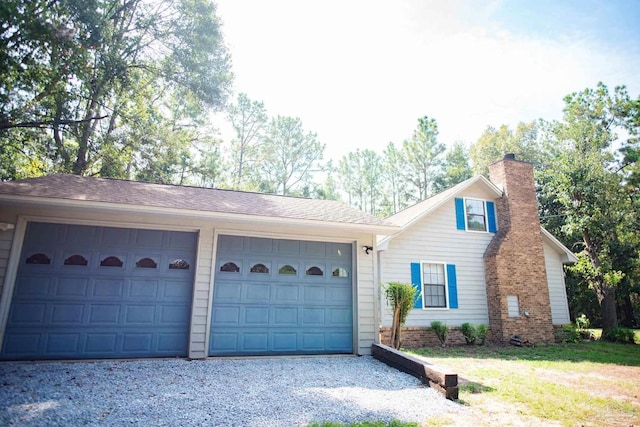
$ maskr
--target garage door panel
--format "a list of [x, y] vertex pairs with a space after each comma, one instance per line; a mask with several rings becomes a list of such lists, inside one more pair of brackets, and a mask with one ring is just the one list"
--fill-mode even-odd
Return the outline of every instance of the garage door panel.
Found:
[[89, 278], [66, 278], [63, 280], [59, 280], [55, 288], [55, 295], [59, 297], [66, 297], [77, 298], [82, 299], [87, 297], [89, 290]]
[[156, 299], [158, 295], [159, 282], [154, 280], [132, 280], [131, 282], [129, 295], [133, 298], [150, 299]]
[[45, 349], [45, 352], [52, 354], [73, 354], [79, 352], [80, 348], [80, 334], [76, 333], [48, 333]]
[[218, 267], [215, 277], [209, 348], [209, 355], [229, 355], [349, 353], [353, 352], [352, 333], [353, 329], [352, 277], [333, 277], [332, 272], [333, 266], [339, 266], [346, 271], [351, 272], [351, 245], [286, 240], [219, 236], [216, 263]]
[[136, 324], [153, 324], [155, 320], [156, 313], [156, 309], [155, 305], [128, 305], [126, 308], [125, 321], [127, 325]]
[[53, 325], [59, 325], [76, 326], [82, 324], [84, 311], [85, 307], [84, 304], [54, 304], [53, 307], [50, 323]]
[[272, 350], [276, 352], [293, 352], [297, 351], [298, 347], [298, 333], [294, 332], [275, 332], [272, 334], [273, 338], [273, 345]]
[[299, 286], [296, 284], [275, 284], [274, 298], [273, 302], [278, 303], [294, 303], [298, 301], [298, 296]]
[[114, 333], [87, 333], [86, 336], [85, 352], [89, 354], [94, 353], [104, 353], [102, 354], [115, 353], [117, 350], [117, 342], [118, 334]]
[[[17, 276], [1, 357], [5, 359], [34, 359], [187, 356], [197, 235], [193, 233], [36, 223], [28, 223], [24, 248]], [[50, 264], [27, 264], [30, 257], [36, 262], [50, 260]], [[77, 265], [65, 265], [63, 261], [71, 259]], [[82, 258], [87, 260], [87, 265], [82, 265]], [[39, 253], [47, 255], [33, 257]]]
[[[253, 303], [266, 303], [270, 302], [271, 298], [271, 285], [268, 283], [247, 283], [245, 286], [246, 290], [246, 294], [245, 301]], [[235, 287], [237, 291], [237, 295], [234, 301], [240, 301], [241, 287], [236, 284], [232, 283], [228, 285], [231, 287]]]
[[111, 324], [111, 325], [115, 325], [119, 324], [121, 305], [117, 304], [90, 304], [90, 312], [88, 322], [88, 326]]
[[13, 305], [9, 318], [9, 322], [13, 323], [30, 324], [44, 324], [47, 308], [47, 304], [44, 302], [34, 302], [30, 303], [26, 302], [24, 303], [18, 303]]
[[268, 324], [269, 320], [270, 312], [270, 307], [259, 307], [251, 306], [244, 309], [244, 324], [247, 325], [255, 324], [256, 325], [261, 325]]
[[51, 285], [51, 277], [35, 276], [24, 276], [17, 279], [16, 282], [15, 295], [19, 297], [43, 297], [48, 295]]

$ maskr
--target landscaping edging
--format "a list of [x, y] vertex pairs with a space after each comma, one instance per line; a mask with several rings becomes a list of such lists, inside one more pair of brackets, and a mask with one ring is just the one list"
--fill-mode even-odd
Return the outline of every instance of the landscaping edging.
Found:
[[450, 373], [445, 369], [429, 363], [407, 354], [401, 352], [383, 344], [374, 343], [372, 346], [372, 356], [376, 359], [384, 363], [401, 371], [416, 377], [445, 396], [448, 400], [457, 400], [459, 392], [458, 389], [458, 374]]

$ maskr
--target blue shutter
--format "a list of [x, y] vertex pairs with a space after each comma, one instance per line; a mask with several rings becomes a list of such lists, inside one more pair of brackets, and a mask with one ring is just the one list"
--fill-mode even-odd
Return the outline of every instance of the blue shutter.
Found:
[[456, 221], [457, 229], [460, 230], [465, 230], [466, 228], [466, 224], [464, 212], [464, 200], [461, 198], [456, 198], [455, 200], [456, 216]]
[[495, 206], [494, 202], [487, 201], [486, 203], [487, 215], [488, 227], [488, 231], [491, 232], [495, 233], [497, 230], [496, 221]]
[[412, 285], [416, 288], [416, 298], [414, 304], [414, 308], [423, 308], [423, 302], [422, 293], [420, 263], [411, 263], [411, 281]]
[[458, 308], [457, 283], [456, 273], [456, 269], [455, 265], [451, 264], [447, 264], [448, 294], [449, 292], [449, 308], [456, 309]]

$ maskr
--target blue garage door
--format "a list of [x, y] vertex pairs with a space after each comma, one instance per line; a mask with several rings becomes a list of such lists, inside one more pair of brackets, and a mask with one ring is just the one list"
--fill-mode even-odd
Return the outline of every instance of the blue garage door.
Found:
[[220, 355], [319, 354], [353, 353], [352, 254], [352, 244], [346, 244], [229, 236], [219, 236], [217, 250], [209, 352], [211, 356]]
[[3, 359], [72, 359], [95, 358], [170, 357], [187, 355], [197, 236], [196, 233], [41, 223], [28, 223], [1, 354]]

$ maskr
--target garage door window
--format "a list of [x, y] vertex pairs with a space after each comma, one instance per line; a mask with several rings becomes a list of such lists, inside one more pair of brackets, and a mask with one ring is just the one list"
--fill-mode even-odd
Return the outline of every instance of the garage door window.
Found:
[[344, 278], [349, 277], [349, 273], [347, 269], [341, 267], [337, 267], [333, 269], [332, 273], [332, 277], [339, 277]]
[[42, 253], [37, 253], [30, 256], [26, 259], [26, 264], [51, 264], [51, 260], [50, 259], [46, 254]]
[[292, 266], [288, 264], [280, 267], [279, 272], [280, 275], [295, 275], [297, 274], [297, 270]]
[[325, 274], [324, 273], [322, 269], [316, 266], [313, 266], [306, 271], [306, 275], [309, 276], [322, 276]]
[[88, 260], [83, 256], [79, 254], [76, 254], [69, 257], [64, 261], [64, 265], [73, 266], [87, 266], [88, 264]]
[[227, 262], [220, 267], [220, 271], [223, 272], [227, 272], [238, 273], [240, 272], [240, 268], [235, 263], [231, 262]]
[[189, 263], [186, 260], [182, 259], [174, 259], [169, 265], [169, 269], [184, 270], [188, 270], [190, 267]]
[[123, 267], [123, 263], [118, 257], [114, 256], [109, 256], [101, 261], [100, 266], [105, 267]]
[[152, 259], [147, 257], [141, 259], [136, 262], [135, 267], [138, 268], [148, 268], [153, 269], [157, 268], [157, 263]]
[[269, 272], [269, 268], [265, 265], [261, 263], [258, 263], [251, 267], [250, 272], [253, 273], [257, 273], [268, 274]]

